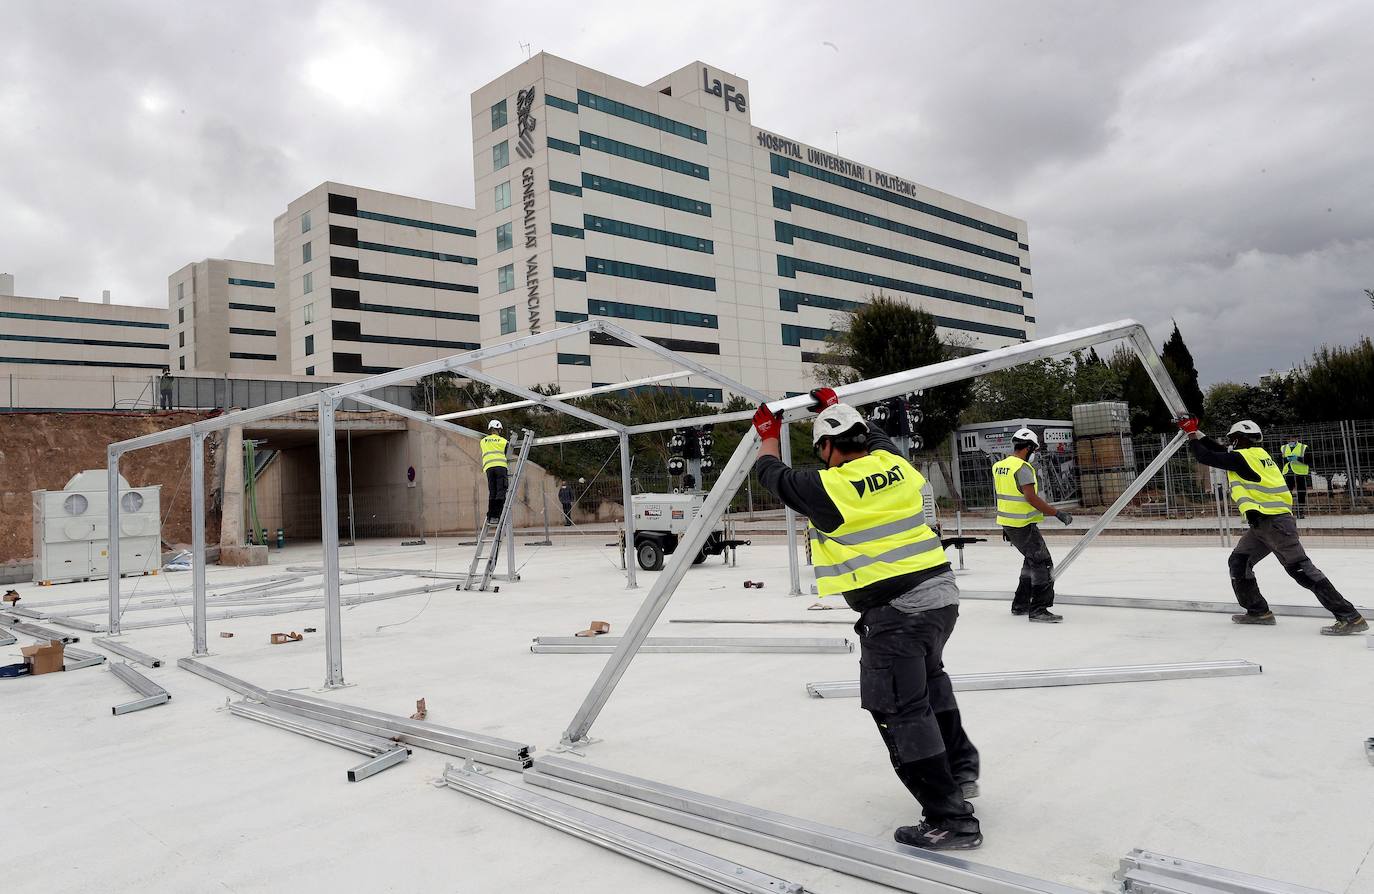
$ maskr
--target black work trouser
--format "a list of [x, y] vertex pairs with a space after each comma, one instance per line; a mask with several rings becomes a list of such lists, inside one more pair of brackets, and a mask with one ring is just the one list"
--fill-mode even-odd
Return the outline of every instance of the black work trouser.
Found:
[[172, 391], [160, 391], [160, 409], [167, 410], [172, 409]]
[[1291, 472], [1285, 476], [1285, 481], [1294, 498], [1295, 507], [1298, 517], [1302, 517], [1305, 513], [1305, 508], [1309, 486], [1310, 475], [1298, 475]]
[[572, 524], [571, 517], [572, 507], [572, 503], [568, 502], [561, 503], [563, 516], [563, 521], [565, 526], [568, 526]]
[[1344, 598], [1324, 574], [1311, 561], [1300, 542], [1295, 521], [1291, 514], [1267, 515], [1252, 512], [1246, 514], [1252, 525], [1231, 552], [1228, 562], [1233, 590], [1239, 603], [1249, 614], [1258, 615], [1269, 611], [1269, 605], [1261, 593], [1254, 572], [1254, 566], [1271, 553], [1277, 557], [1286, 572], [1299, 584], [1314, 593], [1321, 604], [1339, 620], [1352, 621], [1361, 616], [1354, 606]]
[[866, 610], [855, 627], [861, 646], [860, 694], [862, 707], [870, 712], [888, 750], [891, 763], [899, 779], [920, 804], [925, 819], [959, 831], [978, 831], [972, 805], [963, 798], [960, 783], [979, 778], [979, 754], [965, 734], [951, 682], [942, 665], [942, 652], [959, 616], [956, 605], [910, 614], [886, 605]]
[[1010, 542], [1024, 558], [1012, 606], [1013, 611], [1032, 611], [1051, 608], [1054, 603], [1053, 560], [1043, 536], [1036, 523], [1019, 527], [1003, 527], [1004, 538]]
[[508, 486], [508, 470], [504, 467], [494, 467], [486, 470], [489, 498], [487, 513], [487, 519], [494, 521], [499, 519], [506, 498]]

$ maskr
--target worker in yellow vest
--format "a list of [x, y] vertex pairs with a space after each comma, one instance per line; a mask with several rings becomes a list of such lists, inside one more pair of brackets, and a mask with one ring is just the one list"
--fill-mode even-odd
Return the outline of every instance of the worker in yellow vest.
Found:
[[1298, 519], [1305, 518], [1305, 508], [1310, 479], [1311, 469], [1308, 458], [1309, 446], [1297, 440], [1296, 436], [1290, 436], [1288, 442], [1281, 447], [1284, 461], [1282, 472], [1288, 487], [1294, 495], [1296, 515]]
[[1337, 618], [1335, 624], [1321, 628], [1322, 635], [1349, 635], [1368, 631], [1368, 623], [1311, 561], [1301, 544], [1292, 512], [1293, 499], [1277, 463], [1260, 445], [1263, 431], [1253, 420], [1238, 421], [1228, 432], [1229, 449], [1200, 432], [1197, 417], [1185, 416], [1176, 421], [1188, 436], [1191, 451], [1199, 463], [1227, 471], [1231, 497], [1250, 527], [1231, 553], [1228, 562], [1233, 592], [1246, 613], [1231, 616], [1237, 624], [1272, 626], [1277, 622], [1258, 586], [1253, 567], [1272, 552], [1295, 581], [1315, 594], [1320, 603]]
[[861, 644], [860, 699], [877, 725], [898, 778], [922, 806], [922, 822], [895, 830], [894, 840], [911, 846], [942, 850], [978, 848], [983, 838], [969, 798], [978, 795], [979, 754], [964, 732], [952, 685], [941, 658], [958, 616], [959, 591], [939, 537], [926, 522], [922, 493], [925, 480], [885, 434], [870, 429], [856, 409], [840, 402], [831, 388], [814, 390], [813, 448], [825, 470], [792, 470], [780, 459], [780, 419], [764, 404], [753, 417], [762, 445], [755, 469], [761, 483], [791, 509], [811, 519], [811, 549], [819, 594], [840, 594], [860, 616], [855, 628]]
[[1003, 538], [1012, 544], [1024, 558], [1011, 608], [1012, 615], [1026, 615], [1031, 622], [1056, 623], [1062, 621], [1062, 616], [1050, 611], [1054, 603], [1053, 559], [1038, 526], [1048, 514], [1066, 525], [1072, 524], [1072, 514], [1058, 509], [1041, 498], [1038, 491], [1038, 477], [1029, 457], [1039, 448], [1039, 438], [1031, 429], [1022, 427], [1013, 434], [1011, 455], [992, 466], [997, 508], [996, 520], [1003, 533]]
[[494, 419], [488, 423], [488, 434], [480, 440], [482, 467], [487, 479], [489, 499], [487, 513], [487, 520], [492, 523], [499, 521], [503, 505], [506, 498], [508, 483], [507, 439], [502, 436], [502, 422]]

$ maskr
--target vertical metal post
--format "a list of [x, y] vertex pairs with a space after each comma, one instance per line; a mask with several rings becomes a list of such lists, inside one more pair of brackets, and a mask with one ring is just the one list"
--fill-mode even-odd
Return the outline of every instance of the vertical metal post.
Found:
[[620, 437], [620, 455], [624, 516], [624, 557], [627, 580], [627, 589], [637, 589], [633, 513], [630, 451], [628, 434], [622, 433]]
[[193, 656], [204, 656], [208, 654], [206, 627], [205, 501], [204, 459], [205, 433], [193, 432], [190, 439], [192, 552], [193, 620]]
[[507, 511], [505, 512], [506, 520], [504, 528], [504, 534], [506, 539], [507, 581], [514, 582], [517, 578], [517, 574], [515, 554], [514, 522], [516, 493], [511, 489], [506, 495]]
[[337, 472], [337, 452], [335, 438], [335, 401], [321, 392], [318, 404], [319, 454], [321, 497], [321, 525], [323, 584], [325, 599], [326, 656], [327, 664], [325, 686], [329, 688], [345, 686], [342, 662], [338, 518]]
[[[784, 510], [787, 539], [790, 587], [789, 596], [802, 596], [797, 551], [797, 536], [795, 518], [795, 514], [792, 509], [785, 506]], [[790, 443], [790, 425], [784, 422], [781, 427], [780, 449], [782, 462], [791, 466], [792, 457]]]
[[1089, 529], [1064, 558], [1053, 567], [1053, 577], [1056, 582], [1078, 556], [1125, 507], [1166, 464], [1171, 457], [1180, 449], [1187, 437], [1181, 430], [1174, 438]]
[[950, 434], [951, 467], [953, 491], [951, 495], [956, 501], [959, 508], [963, 508], [964, 502], [962, 491], [961, 468], [959, 454], [958, 436], [957, 431]]
[[109, 610], [108, 627], [108, 634], [113, 636], [120, 634], [120, 561], [119, 538], [119, 462], [120, 454], [111, 447], [107, 451], [107, 558]]
[[543, 517], [544, 539], [543, 545], [552, 545], [549, 528], [549, 505], [547, 499], [547, 482], [541, 479], [541, 498], [543, 506]]
[[748, 516], [751, 523], [754, 519], [754, 511], [752, 495], [752, 476], [746, 479], [747, 502]]
[[1221, 485], [1213, 481], [1212, 486], [1212, 490], [1216, 506], [1219, 538], [1223, 547], [1227, 546], [1227, 537], [1223, 512], [1223, 502], [1222, 489]]
[[962, 541], [963, 533], [962, 522], [962, 514], [961, 510], [956, 509], [956, 535], [961, 541], [957, 549], [959, 562], [959, 570], [965, 570], [964, 557], [964, 551]]
[[1350, 499], [1352, 511], [1357, 508], [1357, 496], [1358, 482], [1355, 465], [1353, 461], [1348, 435], [1347, 422], [1340, 421], [1340, 430], [1346, 466], [1347, 482], [1347, 491]]
[[[1171, 501], [1171, 487], [1169, 471], [1167, 463], [1164, 468], [1165, 514], [1166, 519], [1171, 517], [1170, 509]], [[1167, 440], [1164, 434], [1159, 435], [1161, 453], [1167, 447]]]

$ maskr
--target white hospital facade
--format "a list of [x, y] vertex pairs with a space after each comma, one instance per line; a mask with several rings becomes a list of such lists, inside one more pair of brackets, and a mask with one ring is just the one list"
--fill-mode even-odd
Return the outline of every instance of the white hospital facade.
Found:
[[[241, 376], [341, 377], [385, 371], [602, 316], [769, 394], [797, 393], [813, 386], [811, 371], [838, 316], [881, 292], [933, 313], [943, 334], [984, 349], [1036, 337], [1028, 232], [1023, 221], [753, 125], [754, 96], [746, 80], [698, 61], [648, 85], [636, 85], [542, 52], [471, 95], [476, 208], [327, 182], [290, 201], [273, 223], [274, 257], [260, 262], [209, 258], [189, 264], [167, 277], [167, 310], [81, 303], [80, 314], [150, 329], [137, 346], [96, 333], [82, 349], [71, 341], [85, 331], [44, 332], [73, 314], [14, 307], [4, 321], [24, 320], [26, 353], [75, 349], [86, 364], [134, 369]], [[487, 370], [529, 386], [556, 382], [564, 391], [665, 372], [664, 363], [601, 336], [582, 335], [486, 363]], [[726, 398], [712, 383], [690, 381], [693, 395], [710, 403]]]

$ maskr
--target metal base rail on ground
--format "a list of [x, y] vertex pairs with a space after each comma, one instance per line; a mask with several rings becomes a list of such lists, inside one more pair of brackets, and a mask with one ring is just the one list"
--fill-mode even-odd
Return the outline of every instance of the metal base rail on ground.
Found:
[[[517, 488], [523, 476], [533, 441], [533, 433], [528, 430], [522, 430], [514, 470], [507, 485], [507, 492], [498, 518], [494, 521], [484, 515], [466, 578], [455, 589], [466, 591], [476, 590], [486, 592], [497, 567], [503, 541], [506, 545], [509, 569], [506, 579], [512, 581], [519, 580], [514, 565], [514, 535], [512, 523]], [[482, 553], [484, 548], [488, 549], [487, 554]]]
[[[1262, 673], [1262, 665], [1245, 660], [1220, 660], [1200, 662], [1017, 671], [949, 675], [955, 691], [973, 691], [1067, 686], [1254, 675]], [[859, 698], [859, 680], [806, 683], [807, 694], [819, 698]]]
[[[1182, 611], [1234, 614], [1244, 611], [1236, 602], [1210, 602], [1156, 598], [1058, 594], [1054, 597], [1056, 605], [1126, 608], [1149, 610]], [[1271, 604], [1270, 608], [1274, 615], [1330, 619], [1331, 613], [1319, 605], [1283, 605]], [[1010, 591], [961, 591], [960, 596], [964, 599], [999, 601], [1011, 601], [1014, 594]], [[1374, 609], [1357, 608], [1366, 617], [1374, 618]]]
[[[853, 644], [845, 638], [731, 637], [652, 637], [645, 640], [639, 651], [647, 653], [847, 653], [853, 651]], [[529, 650], [537, 654], [573, 654], [582, 653], [603, 654], [612, 652], [619, 644], [619, 638], [611, 637], [586, 638], [557, 636], [540, 636], [535, 639]]]
[[183, 658], [178, 660], [177, 666], [182, 669], [195, 674], [242, 695], [260, 701], [266, 700], [267, 691], [263, 689], [215, 668], [213, 668], [194, 658]]
[[1136, 848], [1121, 859], [1120, 868], [1114, 877], [1119, 883], [1122, 894], [1321, 894], [1320, 890], [1164, 855]]
[[588, 765], [557, 758], [539, 758], [524, 777], [528, 783], [857, 877], [916, 894], [1086, 894], [1082, 890], [993, 867], [980, 865], [955, 856], [903, 846], [888, 839], [880, 839]]
[[443, 780], [448, 787], [513, 812], [691, 882], [716, 891], [750, 894], [804, 894], [805, 889], [801, 886], [543, 795], [524, 788], [450, 765], [445, 771]]
[[[1188, 411], [1168, 372], [1142, 325], [1134, 320], [1121, 321], [984, 352], [841, 386], [835, 392], [841, 400], [861, 406], [909, 392], [964, 380], [1041, 359], [1123, 339], [1127, 340], [1171, 414], [1182, 415]], [[586, 740], [593, 724], [640, 646], [667, 605], [710, 532], [716, 528], [733, 497], [747, 479], [760, 443], [757, 433], [751, 429], [747, 431], [636, 614], [617, 648], [579, 706], [561, 739], [564, 745], [573, 746]], [[768, 402], [784, 423], [795, 423], [815, 417], [808, 394]], [[1108, 509], [1074, 549], [1079, 553], [1125, 506], [1120, 500]], [[1164, 451], [1177, 450], [1183, 439], [1179, 437]]]
[[0, 646], [11, 645], [17, 643], [17, 638], [11, 634], [4, 628], [0, 628]]
[[[107, 527], [115, 531], [120, 530], [119, 473], [121, 457], [132, 451], [184, 439], [189, 441], [191, 484], [192, 586], [195, 599], [192, 614], [193, 656], [207, 654], [206, 615], [204, 449], [209, 434], [298, 411], [317, 411], [325, 616], [324, 621], [326, 687], [345, 686], [342, 658], [335, 413], [344, 401], [353, 401], [480, 441], [482, 434], [369, 396], [369, 392], [447, 372], [481, 382], [551, 410], [577, 418], [599, 428], [574, 434], [575, 439], [618, 436], [621, 443], [623, 502], [629, 520], [632, 501], [628, 440], [631, 433], [679, 426], [681, 420], [628, 427], [551, 396], [539, 394], [514, 383], [485, 373], [478, 367], [483, 361], [597, 332], [644, 351], [677, 369], [699, 375], [751, 401], [763, 401], [764, 395], [686, 355], [675, 352], [611, 322], [597, 318], [502, 343], [355, 380], [250, 409], [240, 410], [181, 426], [117, 442], [107, 447]], [[120, 595], [121, 559], [118, 538], [112, 539], [108, 551], [108, 630], [112, 635], [120, 633]], [[626, 536], [626, 587], [636, 588], [632, 536]]]
[[77, 670], [106, 663], [107, 659], [105, 655], [78, 649], [66, 647], [63, 653], [64, 671]]
[[138, 700], [113, 706], [112, 714], [117, 716], [141, 710], [168, 702], [171, 697], [166, 690], [124, 662], [111, 662], [108, 670], [141, 696]]
[[454, 729], [426, 721], [419, 721], [355, 706], [338, 704], [330, 701], [298, 693], [277, 690], [265, 694], [263, 699], [268, 705], [359, 731], [381, 736], [417, 747], [520, 772], [531, 765], [530, 746], [506, 739]]
[[7, 627], [10, 631], [46, 641], [57, 640], [67, 644], [81, 641], [79, 637], [39, 625], [28, 623], [13, 615], [0, 613], [0, 625]]
[[337, 725], [303, 717], [295, 713], [248, 701], [230, 703], [229, 710], [231, 714], [253, 720], [369, 756], [369, 760], [347, 771], [348, 782], [360, 781], [406, 760], [410, 754], [410, 750], [388, 739], [357, 732]]

